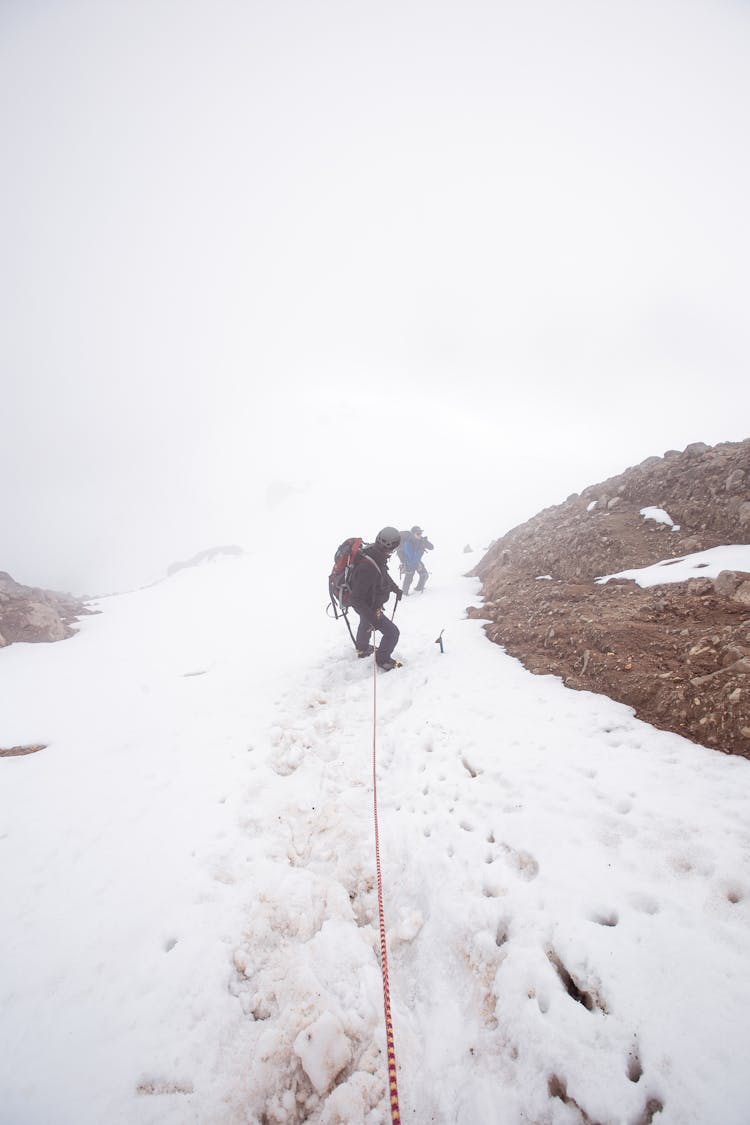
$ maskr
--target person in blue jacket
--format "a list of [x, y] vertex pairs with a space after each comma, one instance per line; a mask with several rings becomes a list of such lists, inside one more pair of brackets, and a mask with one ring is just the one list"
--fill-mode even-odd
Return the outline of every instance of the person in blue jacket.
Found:
[[403, 595], [408, 595], [415, 573], [419, 575], [416, 592], [423, 592], [429, 574], [421, 559], [426, 550], [433, 550], [433, 545], [425, 535], [420, 526], [414, 525], [410, 530], [401, 533], [401, 542], [398, 551], [403, 573]]

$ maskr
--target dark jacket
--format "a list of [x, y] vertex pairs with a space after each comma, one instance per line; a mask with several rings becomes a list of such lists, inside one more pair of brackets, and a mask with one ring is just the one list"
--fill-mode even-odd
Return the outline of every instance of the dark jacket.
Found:
[[400, 589], [387, 571], [387, 554], [374, 544], [363, 549], [360, 553], [353, 569], [350, 581], [350, 603], [357, 613], [371, 625], [376, 625], [377, 613], [386, 603], [391, 593], [400, 593]]

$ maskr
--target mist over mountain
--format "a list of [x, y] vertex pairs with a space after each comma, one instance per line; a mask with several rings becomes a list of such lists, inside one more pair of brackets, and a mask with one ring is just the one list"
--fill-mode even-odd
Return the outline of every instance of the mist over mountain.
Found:
[[0, 6], [0, 127], [5, 158], [0, 222], [5, 268], [0, 274], [3, 441], [0, 445], [1, 566], [27, 584], [88, 594], [129, 589], [155, 580], [171, 562], [225, 542], [253, 550], [275, 482], [306, 490], [320, 520], [334, 509], [347, 527], [423, 522], [444, 540], [454, 533], [483, 544], [571, 493], [670, 447], [743, 439], [750, 410], [748, 319], [745, 304], [750, 178], [745, 107], [750, 99], [750, 23], [746, 7], [737, 3], [560, 4], [385, 2], [367, 13], [343, 3], [272, 5], [196, 0], [96, 7], [82, 0], [53, 5], [10, 0]]

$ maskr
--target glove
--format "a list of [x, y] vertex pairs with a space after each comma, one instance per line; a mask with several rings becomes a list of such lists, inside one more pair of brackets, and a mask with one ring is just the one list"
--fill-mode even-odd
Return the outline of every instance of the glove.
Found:
[[403, 596], [403, 590], [399, 589], [396, 592], [396, 603], [400, 602]]

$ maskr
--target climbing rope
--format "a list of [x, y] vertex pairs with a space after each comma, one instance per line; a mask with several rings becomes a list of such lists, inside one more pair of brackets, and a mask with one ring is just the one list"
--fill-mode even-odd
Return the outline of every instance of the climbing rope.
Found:
[[381, 966], [383, 985], [385, 1023], [386, 1031], [391, 1118], [393, 1125], [400, 1125], [401, 1120], [399, 1110], [395, 1048], [391, 1014], [385, 925], [379, 840], [377, 793], [377, 766], [376, 743], [377, 719], [377, 670], [375, 652], [373, 652], [373, 796], [375, 845], [381, 956]]

